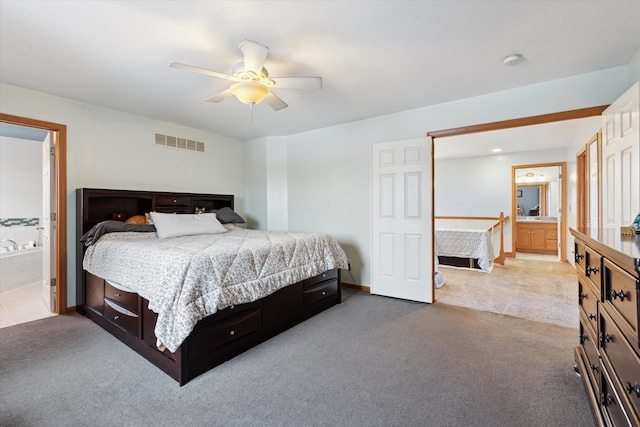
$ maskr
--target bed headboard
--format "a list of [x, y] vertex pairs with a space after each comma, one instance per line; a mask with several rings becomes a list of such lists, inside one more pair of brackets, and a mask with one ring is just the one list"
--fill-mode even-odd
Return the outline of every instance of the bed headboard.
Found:
[[84, 252], [83, 246], [79, 241], [81, 237], [95, 225], [102, 221], [117, 219], [123, 221], [132, 216], [141, 215], [152, 211], [168, 213], [194, 213], [196, 207], [200, 208], [204, 207], [206, 211], [227, 207], [234, 208], [234, 195], [140, 191], [84, 188], [78, 188], [76, 192], [76, 266], [78, 297], [78, 305], [81, 305], [84, 297], [80, 292], [83, 274], [82, 269], [82, 263]]
[[152, 211], [168, 213], [194, 213], [196, 206], [208, 210], [226, 207], [234, 208], [234, 195], [188, 193], [179, 193], [123, 190], [97, 189], [81, 188], [76, 190], [77, 220], [77, 239], [101, 221], [117, 219], [123, 221], [132, 216], [141, 215]]

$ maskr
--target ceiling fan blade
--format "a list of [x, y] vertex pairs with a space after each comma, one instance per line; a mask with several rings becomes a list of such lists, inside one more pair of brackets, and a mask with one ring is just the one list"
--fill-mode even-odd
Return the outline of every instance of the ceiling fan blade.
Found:
[[217, 94], [206, 100], [208, 102], [220, 102], [230, 97], [234, 96], [230, 89], [228, 89], [224, 91]]
[[216, 77], [222, 78], [234, 81], [239, 81], [233, 76], [222, 73], [201, 68], [180, 63], [174, 62], [169, 65], [173, 68], [181, 69], [198, 73], [211, 76]]
[[277, 111], [288, 107], [289, 106], [272, 92], [268, 92], [270, 93], [264, 98], [264, 102], [268, 105], [275, 111]]
[[289, 89], [322, 89], [322, 77], [269, 77], [269, 79], [273, 80], [276, 88]]
[[244, 55], [244, 71], [253, 71], [256, 75], [260, 75], [269, 50], [268, 47], [262, 45], [254, 41], [248, 40], [242, 40], [239, 45], [240, 49]]

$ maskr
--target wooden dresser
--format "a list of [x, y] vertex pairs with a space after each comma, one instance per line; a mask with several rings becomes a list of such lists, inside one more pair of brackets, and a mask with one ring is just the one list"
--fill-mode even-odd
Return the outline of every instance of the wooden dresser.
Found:
[[579, 288], [578, 292], [580, 331], [579, 339], [580, 345], [575, 348], [576, 369], [581, 376], [597, 423], [602, 426], [640, 426], [640, 345], [639, 322], [640, 279], [640, 236], [620, 236], [619, 230], [579, 228], [570, 230], [575, 239], [575, 264], [578, 276]]

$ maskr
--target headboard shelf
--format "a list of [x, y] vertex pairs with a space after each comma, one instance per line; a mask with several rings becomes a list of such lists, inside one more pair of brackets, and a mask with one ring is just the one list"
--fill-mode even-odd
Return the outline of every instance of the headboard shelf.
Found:
[[83, 277], [82, 262], [85, 250], [79, 240], [87, 231], [100, 222], [107, 220], [125, 220], [136, 215], [141, 215], [153, 211], [168, 213], [194, 213], [196, 207], [200, 208], [204, 207], [206, 211], [227, 207], [234, 208], [234, 196], [230, 195], [195, 193], [182, 193], [88, 188], [78, 188], [76, 192], [76, 275], [77, 299], [79, 307], [85, 299], [81, 292]]

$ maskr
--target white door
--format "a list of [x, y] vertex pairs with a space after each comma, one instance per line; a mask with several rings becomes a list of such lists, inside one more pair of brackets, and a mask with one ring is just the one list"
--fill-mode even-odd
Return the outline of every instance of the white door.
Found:
[[614, 227], [627, 226], [631, 224], [640, 210], [640, 107], [640, 83], [636, 82], [632, 87], [613, 103], [603, 112], [602, 159], [602, 227]]
[[432, 216], [431, 192], [432, 176], [431, 172], [430, 138], [374, 144], [372, 148], [372, 251], [371, 268], [372, 272], [371, 293], [380, 295], [424, 302], [433, 302], [433, 252], [431, 220]]
[[55, 165], [54, 146], [55, 148], [54, 133], [50, 131], [43, 143], [42, 152], [43, 188], [43, 210], [42, 214], [43, 222], [42, 227], [43, 269], [43, 280], [42, 284], [43, 296], [46, 304], [52, 312], [56, 312], [55, 281], [56, 274], [55, 267], [56, 266], [55, 257], [56, 253], [55, 248], [55, 230], [56, 226], [55, 213], [56, 200]]

